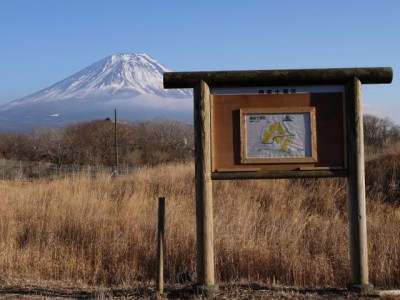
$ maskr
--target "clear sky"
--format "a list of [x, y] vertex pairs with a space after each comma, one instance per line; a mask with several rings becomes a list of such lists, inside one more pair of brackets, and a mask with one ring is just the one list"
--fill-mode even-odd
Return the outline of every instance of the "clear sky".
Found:
[[184, 0], [0, 0], [0, 104], [26, 96], [68, 77], [95, 62], [114, 53], [146, 53], [174, 71], [278, 69], [360, 67], [391, 66], [395, 75], [391, 85], [363, 85], [365, 111], [380, 116], [387, 116], [400, 125], [400, 0], [251, 0], [247, 1], [211, 0], [196, 1]]

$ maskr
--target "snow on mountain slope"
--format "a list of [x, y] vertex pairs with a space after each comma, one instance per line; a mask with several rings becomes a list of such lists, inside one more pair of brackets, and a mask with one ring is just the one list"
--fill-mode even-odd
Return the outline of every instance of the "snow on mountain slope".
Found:
[[3, 110], [13, 106], [18, 105], [35, 102], [46, 102], [102, 96], [133, 96], [141, 94], [152, 94], [163, 97], [182, 98], [188, 98], [192, 95], [190, 89], [172, 90], [167, 90], [163, 88], [163, 73], [170, 70], [146, 54], [114, 54], [87, 67], [75, 74], [53, 85], [38, 92], [18, 100], [13, 101], [0, 108]]
[[192, 89], [175, 89], [167, 90], [163, 88], [163, 73], [170, 70], [146, 54], [114, 54], [87, 67], [75, 74], [49, 87], [23, 98], [0, 105], [0, 131], [25, 131], [38, 126], [62, 126], [76, 122], [94, 119], [103, 119], [110, 116], [114, 109], [118, 110], [120, 116], [127, 120], [141, 120], [159, 117], [176, 119], [190, 122], [193, 117]]

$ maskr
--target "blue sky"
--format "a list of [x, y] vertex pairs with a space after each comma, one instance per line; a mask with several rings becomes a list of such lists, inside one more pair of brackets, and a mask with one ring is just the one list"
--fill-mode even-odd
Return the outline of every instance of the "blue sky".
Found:
[[20, 98], [44, 88], [73, 74], [85, 67], [113, 53], [146, 53], [175, 71], [325, 68], [390, 66], [394, 72], [394, 81], [388, 85], [363, 85], [365, 111], [390, 118], [400, 124], [400, 0], [303, 0], [260, 0], [238, 1], [214, 0], [193, 1], [181, 0], [1, 0], [0, 5], [0, 104]]

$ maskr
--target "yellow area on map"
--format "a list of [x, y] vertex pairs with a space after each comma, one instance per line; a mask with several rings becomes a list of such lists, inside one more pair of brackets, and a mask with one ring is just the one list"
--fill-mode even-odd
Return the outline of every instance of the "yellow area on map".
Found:
[[266, 144], [272, 143], [274, 142], [278, 144], [278, 145], [282, 145], [280, 150], [286, 152], [287, 152], [289, 146], [291, 142], [289, 133], [281, 123], [282, 122], [274, 122], [276, 123], [270, 125], [267, 130], [264, 131], [262, 138], [262, 142]]

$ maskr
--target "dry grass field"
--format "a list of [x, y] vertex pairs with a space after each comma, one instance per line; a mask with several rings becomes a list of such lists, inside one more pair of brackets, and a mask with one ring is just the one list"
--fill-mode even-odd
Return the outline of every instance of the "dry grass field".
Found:
[[[58, 286], [65, 291], [77, 286], [84, 291], [113, 287], [152, 286], [156, 275], [157, 200], [160, 196], [166, 197], [166, 255], [165, 276], [167, 284], [173, 285], [179, 273], [195, 271], [196, 250], [195, 231], [194, 166], [182, 163], [137, 169], [134, 174], [110, 180], [108, 175], [94, 179], [85, 174], [78, 177], [68, 177], [49, 180], [17, 181], [0, 182], [0, 284], [4, 291], [16, 287], [35, 287]], [[214, 181], [214, 200], [216, 281], [222, 284], [231, 283], [246, 285], [256, 284], [267, 287], [292, 286], [300, 289], [326, 287], [343, 289], [350, 280], [347, 210], [346, 180], [341, 179]], [[400, 146], [395, 145], [382, 152], [372, 150], [367, 153], [366, 170], [368, 232], [370, 281], [379, 289], [400, 289]]]

